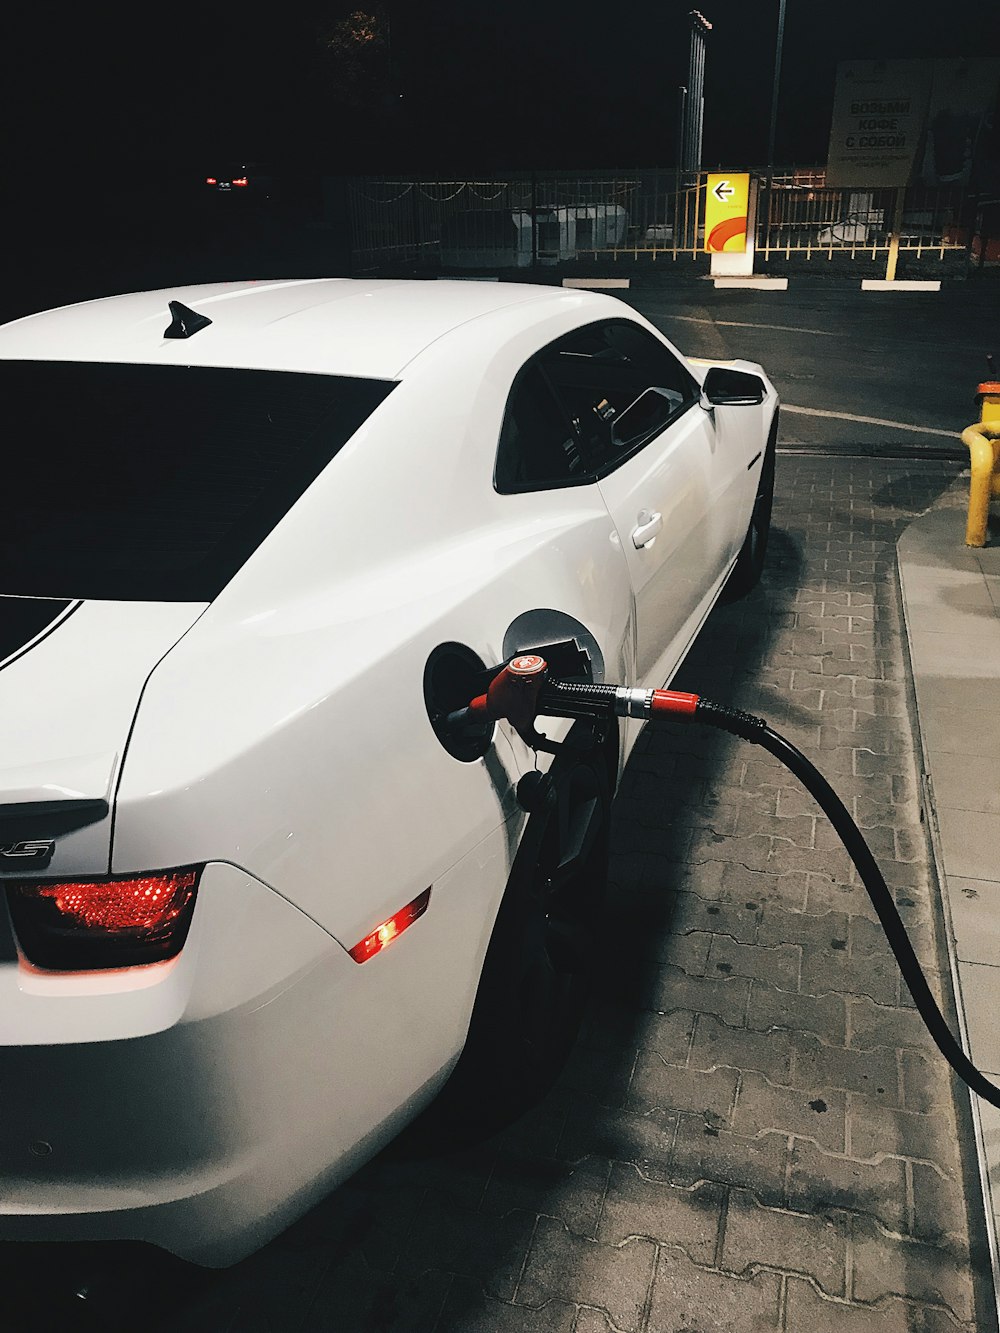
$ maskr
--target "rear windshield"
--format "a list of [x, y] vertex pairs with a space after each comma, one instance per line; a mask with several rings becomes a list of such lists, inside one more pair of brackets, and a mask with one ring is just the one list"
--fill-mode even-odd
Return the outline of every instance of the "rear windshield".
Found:
[[3, 520], [0, 524], [0, 593], [54, 597], [143, 600], [210, 600], [218, 593], [304, 491], [394, 387], [392, 382], [311, 374], [177, 366], [0, 360], [0, 402], [5, 440]]

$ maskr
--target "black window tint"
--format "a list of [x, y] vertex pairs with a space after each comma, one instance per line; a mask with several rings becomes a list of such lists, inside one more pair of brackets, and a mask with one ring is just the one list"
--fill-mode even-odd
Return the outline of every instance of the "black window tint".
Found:
[[[544, 352], [540, 361], [574, 426], [582, 452], [600, 470], [653, 435], [697, 396], [696, 382], [678, 359], [646, 330], [624, 321], [610, 321], [585, 327]], [[616, 431], [617, 420], [635, 403], [627, 431]], [[652, 387], [659, 391], [638, 406], [637, 400]], [[636, 428], [640, 421], [644, 424], [641, 433]]]
[[215, 596], [394, 386], [391, 382], [297, 373], [176, 366], [0, 361], [0, 399], [7, 450], [4, 516], [0, 531], [0, 593], [57, 597], [146, 600], [208, 600]]
[[579, 445], [550, 385], [535, 362], [528, 366], [516, 379], [508, 404], [501, 433], [496, 472], [496, 486], [501, 493], [571, 484], [585, 477], [586, 473]]

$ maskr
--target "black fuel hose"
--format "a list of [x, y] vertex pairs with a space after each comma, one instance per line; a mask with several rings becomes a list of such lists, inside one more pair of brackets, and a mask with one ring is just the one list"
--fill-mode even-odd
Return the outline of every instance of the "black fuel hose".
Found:
[[974, 1066], [952, 1033], [929, 987], [889, 888], [859, 828], [836, 793], [820, 772], [797, 747], [767, 725], [764, 720], [699, 697], [693, 719], [730, 732], [761, 746], [787, 767], [819, 805], [839, 836], [859, 875], [871, 901], [917, 1011], [942, 1055], [969, 1088], [994, 1106], [1000, 1108], [1000, 1090]]
[[569, 717], [618, 716], [654, 721], [669, 717], [701, 722], [757, 744], [783, 763], [817, 802], [839, 836], [864, 885], [915, 1006], [938, 1049], [965, 1084], [991, 1105], [1000, 1108], [1000, 1090], [976, 1068], [954, 1036], [931, 992], [889, 888], [861, 832], [837, 794], [816, 767], [791, 743], [758, 717], [690, 693], [655, 689], [644, 690], [599, 683], [561, 681], [550, 676], [542, 651], [519, 655], [497, 670], [487, 692], [447, 717], [448, 724], [459, 728], [471, 717], [507, 718], [529, 744], [550, 749], [555, 745], [536, 732], [533, 721], [540, 715]]

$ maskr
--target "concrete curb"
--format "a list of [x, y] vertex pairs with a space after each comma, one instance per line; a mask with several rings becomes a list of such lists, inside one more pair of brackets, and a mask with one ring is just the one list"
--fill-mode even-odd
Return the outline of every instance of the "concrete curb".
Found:
[[[951, 981], [944, 999], [944, 1016], [973, 1062], [978, 1064], [971, 1039], [958, 955], [958, 944], [951, 906], [949, 880], [944, 852], [926, 728], [921, 725], [917, 678], [920, 674], [914, 653], [915, 628], [907, 596], [906, 556], [900, 549], [912, 527], [924, 518], [926, 514], [914, 520], [901, 535], [896, 548], [897, 585], [903, 624], [909, 708], [920, 769], [919, 778], [926, 839], [944, 936], [939, 948], [946, 954], [947, 970], [941, 973]], [[993, 1327], [1000, 1327], [1000, 1253], [998, 1249], [997, 1221], [979, 1099], [969, 1091], [959, 1106], [967, 1112], [966, 1127], [970, 1133], [975, 1162], [966, 1162], [967, 1176], [965, 1183], [967, 1194], [977, 1191], [983, 1213], [977, 1215], [985, 1236], [992, 1287], [991, 1312], [997, 1320]], [[954, 507], [947, 501], [959, 487], [967, 488], [967, 481], [962, 477], [928, 513], [937, 509]]]

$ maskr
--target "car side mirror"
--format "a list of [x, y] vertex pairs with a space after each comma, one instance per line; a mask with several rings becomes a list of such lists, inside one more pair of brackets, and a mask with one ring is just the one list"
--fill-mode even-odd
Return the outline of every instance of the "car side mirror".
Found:
[[611, 431], [612, 444], [619, 449], [633, 446], [662, 428], [676, 409], [680, 400], [679, 395], [658, 387], [649, 387], [614, 419]]
[[709, 369], [702, 387], [701, 400], [702, 406], [707, 409], [720, 405], [743, 405], [760, 404], [764, 399], [766, 390], [764, 383], [756, 374], [724, 367], [714, 366]]

